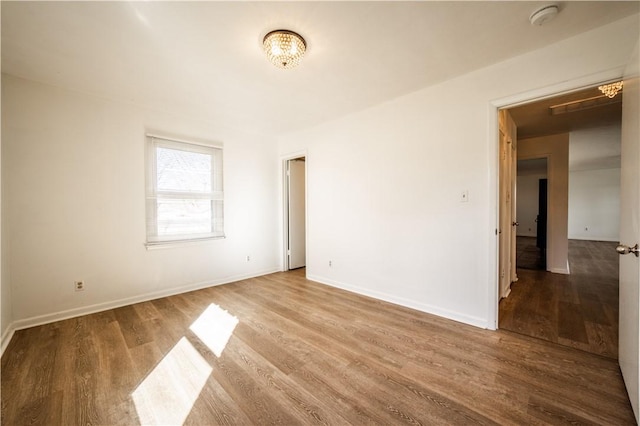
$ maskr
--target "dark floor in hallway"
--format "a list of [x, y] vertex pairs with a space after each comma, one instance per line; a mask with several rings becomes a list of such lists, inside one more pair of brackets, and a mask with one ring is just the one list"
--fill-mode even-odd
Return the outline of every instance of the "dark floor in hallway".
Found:
[[517, 268], [525, 269], [542, 270], [546, 269], [545, 265], [546, 265], [542, 250], [536, 246], [536, 237], [518, 236], [516, 242], [516, 262]]
[[569, 253], [570, 275], [555, 274], [544, 271], [524, 269], [517, 269], [518, 281], [511, 286], [511, 294], [500, 302], [499, 328], [508, 330], [612, 358], [617, 358], [618, 326], [618, 256], [615, 250], [616, 243], [578, 240], [569, 240]]

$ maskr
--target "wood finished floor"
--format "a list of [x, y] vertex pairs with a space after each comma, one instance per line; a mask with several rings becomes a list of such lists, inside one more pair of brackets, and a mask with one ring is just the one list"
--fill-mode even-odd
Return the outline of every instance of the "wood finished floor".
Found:
[[616, 359], [618, 355], [618, 316], [619, 308], [618, 285], [618, 255], [615, 250], [617, 243], [575, 240], [569, 240], [569, 251], [570, 275], [556, 274], [544, 271], [517, 269], [518, 281], [512, 284], [511, 294], [500, 302], [499, 324], [500, 328], [580, 349], [589, 352]]
[[[174, 296], [19, 331], [15, 335], [2, 358], [2, 425], [167, 424], [330, 424], [405, 424], [634, 424], [634, 419], [616, 361], [505, 331], [483, 330], [307, 281], [301, 271], [276, 274]], [[214, 353], [218, 349], [202, 331], [222, 332], [234, 322], [220, 308], [239, 320], [220, 357]], [[199, 318], [210, 322], [204, 328]]]
[[534, 237], [518, 236], [516, 244], [516, 264], [518, 269], [525, 269], [542, 270], [546, 269], [544, 260], [542, 254], [542, 250], [536, 246], [536, 238]]

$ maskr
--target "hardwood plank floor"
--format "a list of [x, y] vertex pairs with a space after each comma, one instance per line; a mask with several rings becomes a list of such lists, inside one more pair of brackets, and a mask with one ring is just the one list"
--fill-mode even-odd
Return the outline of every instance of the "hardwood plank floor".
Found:
[[570, 275], [554, 274], [549, 272], [524, 269], [518, 269], [518, 281], [512, 284], [510, 295], [500, 301], [499, 328], [508, 330], [616, 359], [618, 355], [618, 255], [615, 250], [617, 243], [579, 240], [569, 240], [569, 251]]
[[[617, 361], [505, 331], [483, 330], [305, 280], [303, 270], [265, 276], [18, 331], [2, 357], [2, 425], [169, 424], [415, 424], [635, 424]], [[585, 332], [598, 333], [597, 328]]]
[[516, 238], [516, 262], [517, 268], [522, 269], [545, 270], [545, 265], [546, 261], [544, 258], [542, 250], [536, 246], [537, 241], [536, 237], [518, 236]]

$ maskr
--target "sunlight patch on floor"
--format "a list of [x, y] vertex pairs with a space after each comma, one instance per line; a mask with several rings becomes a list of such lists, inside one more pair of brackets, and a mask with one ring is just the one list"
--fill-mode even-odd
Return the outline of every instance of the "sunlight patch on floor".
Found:
[[132, 395], [141, 425], [182, 425], [188, 416], [211, 372], [212, 368], [184, 336], [162, 360], [137, 388]]
[[211, 304], [189, 328], [212, 352], [218, 357], [220, 357], [239, 321], [237, 318], [221, 308], [217, 305]]

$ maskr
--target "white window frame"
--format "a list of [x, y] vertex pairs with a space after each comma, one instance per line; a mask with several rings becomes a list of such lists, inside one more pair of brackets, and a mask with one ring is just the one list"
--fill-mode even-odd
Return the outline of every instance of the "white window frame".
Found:
[[[151, 134], [147, 134], [146, 155], [146, 244], [148, 248], [157, 246], [180, 243], [193, 242], [225, 238], [224, 231], [224, 198], [222, 177], [223, 163], [222, 159], [223, 151], [221, 146], [212, 145], [188, 141]], [[157, 185], [157, 148], [171, 149], [210, 155], [212, 159], [211, 173], [212, 185], [210, 192], [177, 191], [159, 191]], [[157, 211], [159, 199], [172, 199], [187, 199], [210, 200], [212, 204], [211, 232], [182, 234], [158, 235]]]

